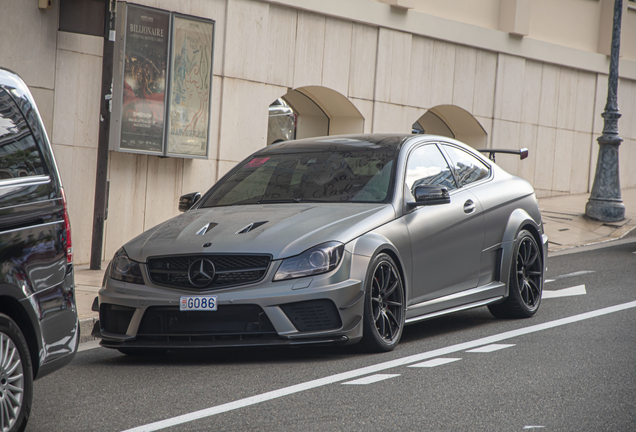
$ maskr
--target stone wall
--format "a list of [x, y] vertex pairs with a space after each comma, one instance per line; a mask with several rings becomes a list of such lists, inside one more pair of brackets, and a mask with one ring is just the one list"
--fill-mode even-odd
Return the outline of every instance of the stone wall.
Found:
[[[284, 4], [292, 1], [224, 0], [145, 0], [138, 3], [216, 20], [209, 160], [194, 160], [110, 152], [108, 173], [110, 182], [109, 216], [105, 228], [104, 258], [108, 260], [119, 247], [137, 234], [177, 214], [177, 202], [180, 194], [205, 190], [243, 158], [266, 145], [268, 106], [291, 89], [324, 87], [343, 96], [330, 102], [350, 104], [362, 116], [364, 132], [411, 132], [411, 125], [429, 110], [452, 113], [460, 109], [476, 120], [485, 135], [485, 145], [500, 148], [530, 148], [530, 157], [522, 162], [511, 156], [500, 156], [498, 164], [532, 182], [539, 197], [588, 192], [593, 178], [607, 88], [607, 75], [600, 70], [604, 57], [554, 45], [554, 53], [546, 52], [552, 45], [524, 40], [525, 46], [500, 49], [504, 35], [495, 30], [479, 30], [479, 43], [467, 44], [466, 24], [449, 24], [457, 40], [442, 40], [409, 28], [425, 28], [406, 20], [401, 31], [393, 12], [384, 20], [360, 11], [360, 20], [351, 20], [348, 2], [339, 14], [297, 9]], [[0, 13], [0, 64], [21, 74], [34, 93], [49, 132], [68, 197], [77, 264], [90, 261], [101, 73], [102, 39], [55, 31], [56, 7], [44, 12], [19, 0], [10, 0], [5, 8], [21, 16], [28, 25], [17, 26]], [[623, 116], [618, 125], [624, 141], [620, 154], [621, 187], [636, 187], [636, 108], [636, 85], [633, 61], [620, 63], [627, 71], [620, 84], [618, 100]], [[462, 116], [444, 118], [451, 129], [461, 129]], [[41, 33], [20, 37], [26, 28], [41, 28]], [[354, 4], [381, 5], [370, 0], [351, 0]], [[550, 60], [565, 52], [563, 65]], [[324, 3], [334, 11], [340, 10], [331, 1]], [[342, 122], [339, 131], [346, 131], [347, 122]], [[37, 53], [25, 58], [24, 51]]]

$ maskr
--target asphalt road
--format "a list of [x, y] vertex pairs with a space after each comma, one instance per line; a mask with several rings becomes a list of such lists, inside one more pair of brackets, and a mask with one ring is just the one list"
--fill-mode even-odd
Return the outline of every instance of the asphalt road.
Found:
[[636, 431], [636, 241], [585, 252], [571, 253], [549, 258], [546, 289], [554, 297], [544, 298], [537, 316], [524, 320], [497, 320], [483, 307], [406, 327], [401, 344], [392, 353], [371, 355], [341, 348], [233, 350], [172, 353], [157, 358], [132, 358], [101, 347], [80, 352], [68, 367], [35, 382], [34, 407], [27, 431], [54, 431], [193, 430], [236, 431], [517, 431], [538, 429], [548, 431]]

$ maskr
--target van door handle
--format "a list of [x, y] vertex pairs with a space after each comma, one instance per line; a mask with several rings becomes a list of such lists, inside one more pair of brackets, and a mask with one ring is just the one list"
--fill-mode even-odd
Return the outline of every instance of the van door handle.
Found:
[[472, 200], [468, 200], [464, 203], [464, 207], [463, 208], [465, 213], [469, 214], [475, 211], [476, 207], [473, 201]]

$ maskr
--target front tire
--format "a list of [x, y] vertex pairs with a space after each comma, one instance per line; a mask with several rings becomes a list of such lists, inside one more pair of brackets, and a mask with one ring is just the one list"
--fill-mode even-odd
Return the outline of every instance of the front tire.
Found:
[[386, 254], [380, 254], [372, 260], [367, 277], [364, 310], [362, 347], [371, 352], [387, 352], [393, 350], [401, 338], [405, 320], [405, 301], [404, 288], [401, 276], [396, 265], [390, 256]]
[[491, 313], [498, 318], [527, 318], [533, 316], [539, 308], [541, 300], [543, 285], [543, 262], [539, 248], [536, 241], [530, 232], [522, 229], [515, 240], [513, 251], [513, 258], [510, 271], [509, 294], [504, 302], [487, 306]]
[[15, 322], [8, 315], [0, 314], [0, 431], [20, 432], [25, 430], [31, 412], [33, 391], [33, 374], [30, 355], [26, 341], [21, 331]]

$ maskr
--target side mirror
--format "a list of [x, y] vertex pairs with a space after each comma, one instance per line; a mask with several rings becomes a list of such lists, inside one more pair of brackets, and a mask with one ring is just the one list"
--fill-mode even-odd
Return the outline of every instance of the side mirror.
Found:
[[415, 203], [408, 203], [413, 206], [422, 206], [446, 204], [450, 204], [450, 196], [447, 187], [424, 185], [415, 186], [413, 193], [415, 199]]
[[201, 194], [198, 192], [194, 192], [192, 193], [186, 194], [180, 197], [178, 207], [180, 212], [184, 212], [188, 210], [201, 198]]

